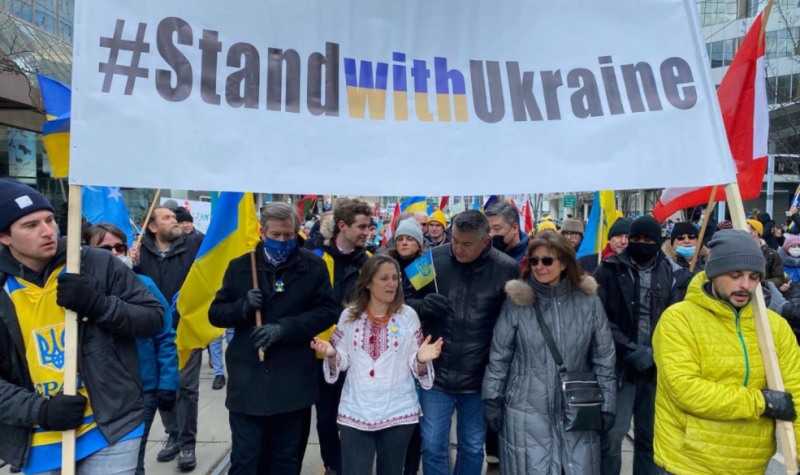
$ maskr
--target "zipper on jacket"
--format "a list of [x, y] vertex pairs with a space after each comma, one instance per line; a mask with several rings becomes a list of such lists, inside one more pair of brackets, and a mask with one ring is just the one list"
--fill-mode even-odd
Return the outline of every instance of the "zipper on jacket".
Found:
[[748, 383], [749, 379], [749, 360], [747, 348], [745, 343], [741, 329], [740, 318], [740, 314], [729, 302], [728, 305], [734, 313], [736, 318], [735, 320], [736, 324], [737, 333], [743, 349], [744, 353], [746, 368], [746, 372], [745, 376], [744, 385], [746, 387]]

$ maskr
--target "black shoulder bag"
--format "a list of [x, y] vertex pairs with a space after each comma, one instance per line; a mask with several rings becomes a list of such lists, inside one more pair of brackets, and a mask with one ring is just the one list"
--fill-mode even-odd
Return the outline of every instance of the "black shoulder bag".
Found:
[[556, 347], [555, 342], [543, 318], [538, 301], [533, 304], [537, 320], [546, 343], [558, 367], [558, 371], [563, 409], [564, 431], [598, 431], [602, 429], [602, 423], [601, 406], [604, 400], [601, 389], [594, 373], [590, 372], [571, 372], [567, 371], [560, 353]]

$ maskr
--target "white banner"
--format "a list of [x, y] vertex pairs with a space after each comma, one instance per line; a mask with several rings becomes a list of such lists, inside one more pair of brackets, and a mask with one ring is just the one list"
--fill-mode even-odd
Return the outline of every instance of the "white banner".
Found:
[[206, 233], [208, 227], [211, 219], [211, 203], [207, 202], [181, 199], [177, 198], [161, 197], [160, 202], [161, 206], [167, 201], [172, 200], [176, 201], [178, 205], [187, 209], [192, 216], [194, 227], [202, 233]]
[[699, 186], [736, 181], [693, 0], [438, 0], [434, 1], [228, 0], [106, 0], [77, 3], [74, 51], [70, 183], [140, 187], [353, 195], [461, 195]]

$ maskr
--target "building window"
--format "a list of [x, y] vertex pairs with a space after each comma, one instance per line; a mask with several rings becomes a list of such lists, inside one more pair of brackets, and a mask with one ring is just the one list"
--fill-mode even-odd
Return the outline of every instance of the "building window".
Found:
[[30, 22], [32, 18], [31, 4], [31, 0], [10, 0], [10, 8], [11, 14], [16, 16], [26, 21]]
[[792, 75], [783, 75], [777, 77], [776, 99], [778, 103], [785, 103], [790, 101], [791, 95], [791, 83]]
[[737, 16], [738, 4], [738, 0], [700, 0], [698, 3], [698, 11], [700, 15], [702, 26], [708, 26], [722, 23], [726, 23], [735, 20]]

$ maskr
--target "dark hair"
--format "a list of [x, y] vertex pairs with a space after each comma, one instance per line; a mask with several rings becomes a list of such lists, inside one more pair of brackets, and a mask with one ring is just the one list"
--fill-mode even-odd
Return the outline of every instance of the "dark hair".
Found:
[[531, 266], [527, 264], [534, 253], [539, 247], [546, 247], [556, 255], [557, 259], [566, 265], [561, 277], [567, 284], [570, 290], [575, 289], [580, 287], [583, 272], [580, 267], [576, 258], [576, 254], [572, 243], [564, 235], [553, 233], [540, 233], [530, 243], [526, 253], [525, 264], [522, 270], [522, 277], [527, 278], [531, 272]]
[[491, 206], [484, 212], [487, 217], [501, 216], [508, 225], [513, 227], [515, 224], [519, 224], [519, 211], [516, 206], [505, 202], [497, 203]]
[[476, 210], [467, 210], [460, 213], [453, 219], [452, 223], [453, 227], [458, 229], [460, 232], [471, 233], [476, 233], [479, 239], [483, 239], [489, 235], [490, 231], [490, 227], [488, 219], [484, 214]]
[[[399, 262], [402, 258], [397, 250], [396, 245], [384, 252], [391, 257]], [[413, 259], [417, 259], [427, 252], [427, 248], [420, 246], [416, 253], [413, 257]]]
[[355, 222], [356, 216], [361, 215], [371, 218], [373, 209], [366, 203], [356, 199], [342, 199], [337, 201], [333, 214], [334, 228], [334, 237], [338, 235], [339, 231], [338, 224], [342, 220], [346, 226], [350, 226]]
[[117, 238], [123, 243], [127, 244], [127, 237], [123, 231], [114, 225], [107, 223], [101, 223], [90, 227], [83, 232], [82, 237], [83, 241], [88, 245], [92, 247], [97, 247], [105, 238], [106, 234], [110, 234]]
[[152, 210], [149, 218], [144, 227], [144, 231], [154, 235], [154, 233], [148, 229], [150, 224], [155, 224], [156, 215], [156, 211], [161, 209], [170, 211], [174, 213], [171, 209], [165, 206], [160, 205], [156, 205]]
[[[353, 302], [348, 304], [349, 310], [349, 316], [348, 321], [355, 321], [359, 319], [362, 313], [366, 310], [371, 297], [370, 292], [366, 286], [370, 284], [382, 265], [387, 264], [393, 265], [398, 274], [398, 280], [402, 279], [402, 275], [397, 261], [388, 255], [384, 254], [376, 254], [366, 261], [361, 270], [360, 276], [356, 284]], [[394, 301], [389, 305], [388, 314], [395, 314], [400, 312], [404, 304], [404, 297], [402, 289], [402, 285], [398, 285]]]

